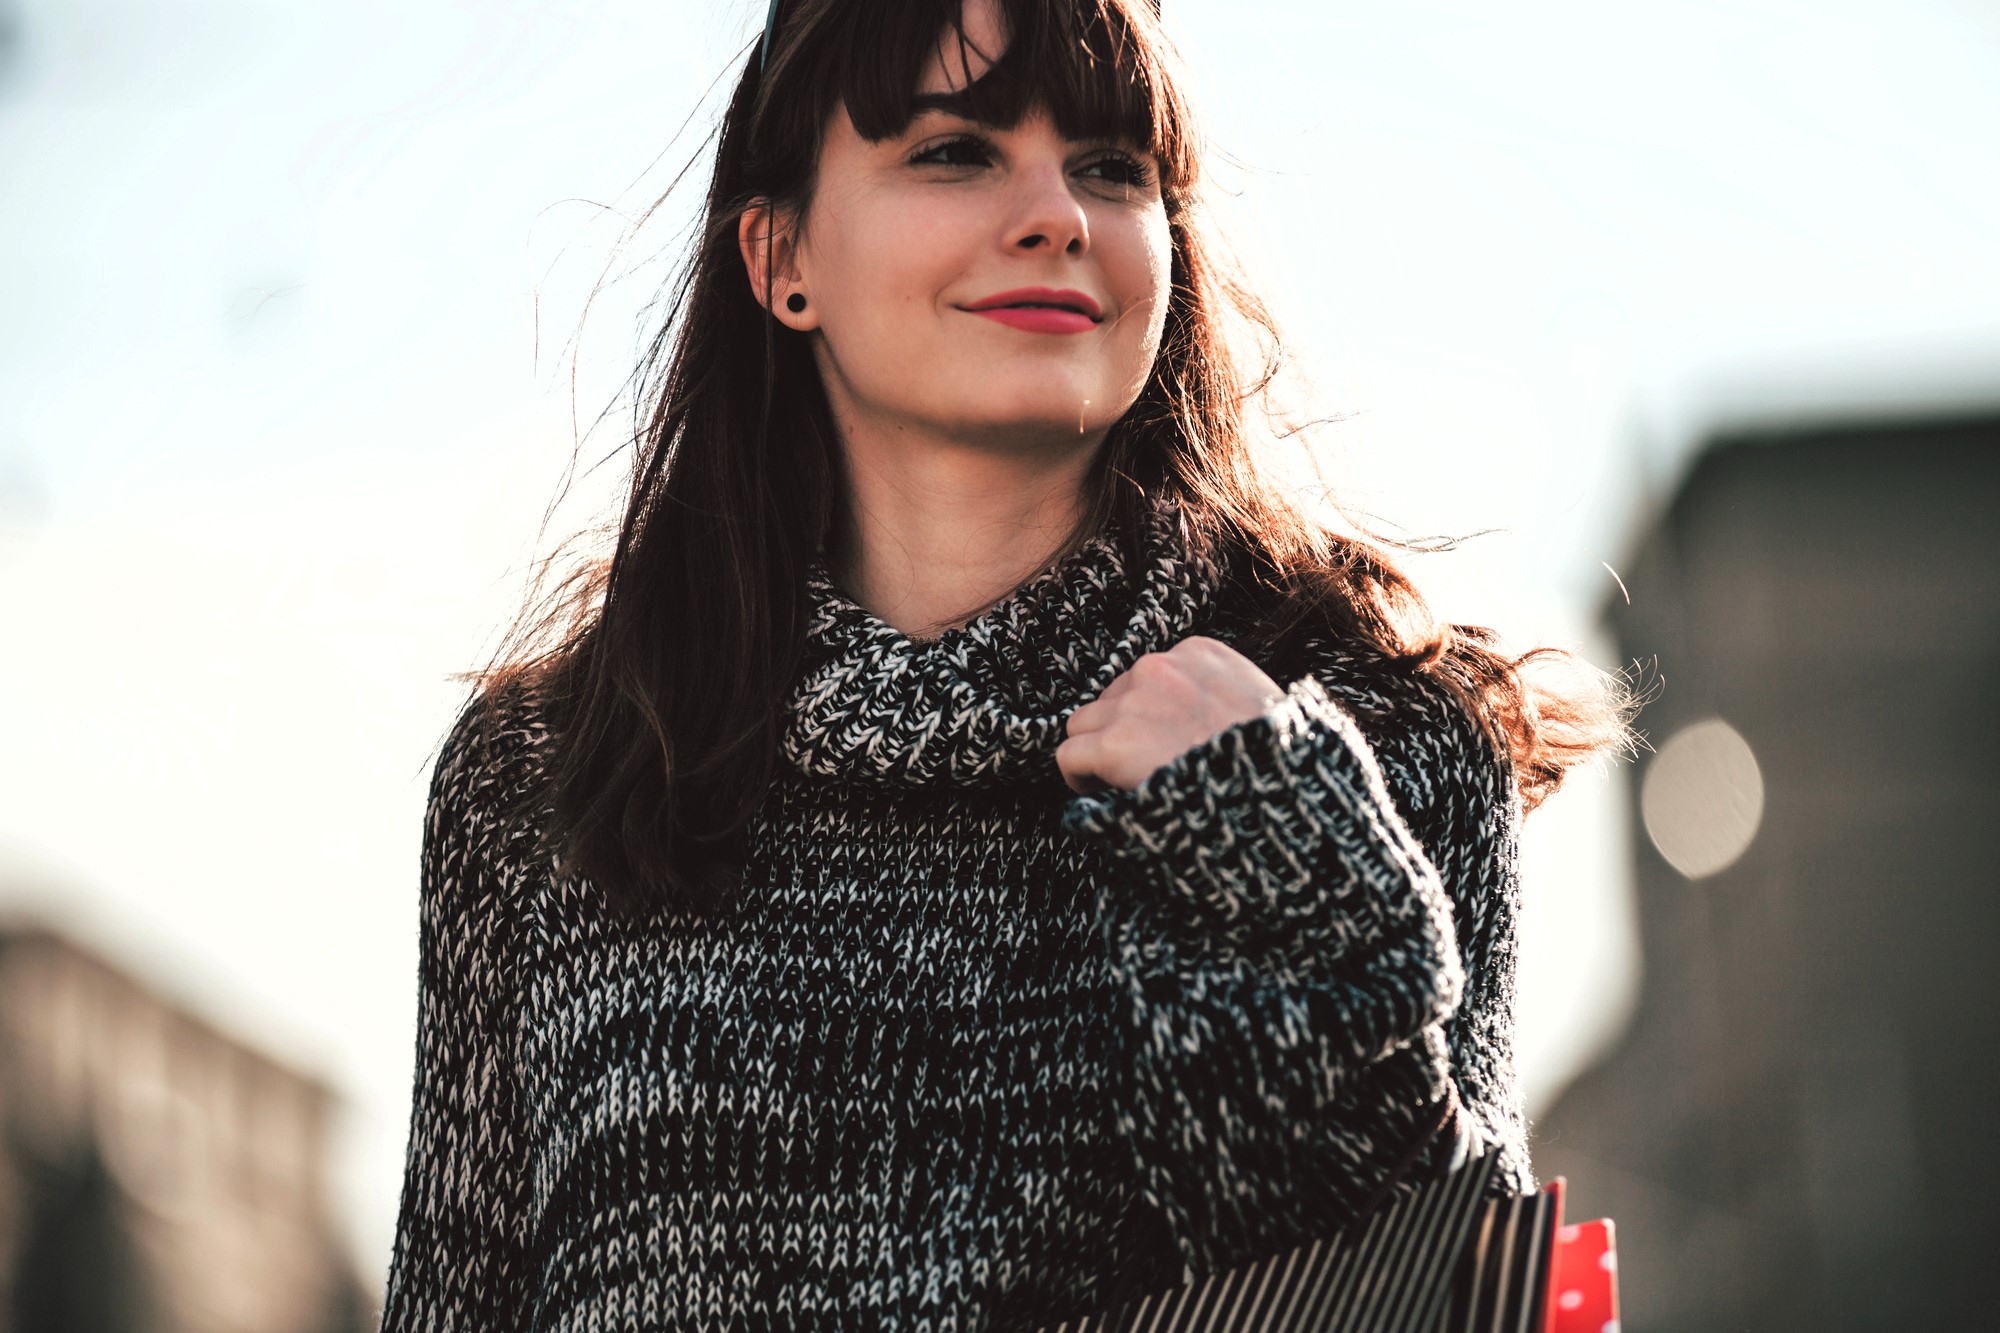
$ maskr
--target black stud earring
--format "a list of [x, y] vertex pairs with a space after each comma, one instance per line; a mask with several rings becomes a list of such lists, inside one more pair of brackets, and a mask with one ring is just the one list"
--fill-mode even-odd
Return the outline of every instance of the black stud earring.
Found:
[[795, 292], [786, 297], [786, 307], [793, 313], [802, 313], [807, 307], [807, 298], [801, 293]]

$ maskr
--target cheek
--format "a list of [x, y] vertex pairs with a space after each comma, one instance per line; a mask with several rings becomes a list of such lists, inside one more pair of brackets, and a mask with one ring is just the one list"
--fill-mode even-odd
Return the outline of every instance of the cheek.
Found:
[[1157, 347], [1162, 333], [1171, 287], [1172, 254], [1171, 233], [1163, 213], [1132, 220], [1130, 234], [1123, 239], [1112, 278], [1118, 288], [1125, 309], [1144, 316], [1131, 321], [1148, 351]]
[[937, 347], [939, 295], [968, 264], [963, 224], [936, 207], [894, 198], [858, 197], [828, 211], [817, 237], [816, 257], [825, 333], [831, 343], [860, 354], [862, 344], [902, 359]]
[[1171, 229], [1162, 213], [1148, 225], [1148, 268], [1155, 295], [1158, 319], [1163, 321], [1165, 309], [1170, 295], [1172, 279], [1172, 246]]

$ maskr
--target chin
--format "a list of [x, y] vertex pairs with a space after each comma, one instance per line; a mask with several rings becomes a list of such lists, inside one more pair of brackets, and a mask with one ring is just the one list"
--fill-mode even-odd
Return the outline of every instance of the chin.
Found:
[[[1039, 382], [1021, 386], [1019, 392], [993, 394], [974, 415], [982, 427], [990, 431], [1075, 437], [1100, 432], [1109, 427], [1130, 406], [1131, 396], [1093, 384], [1086, 386], [1065, 385], [1045, 375]], [[1107, 410], [1107, 403], [1116, 398], [1115, 410]]]

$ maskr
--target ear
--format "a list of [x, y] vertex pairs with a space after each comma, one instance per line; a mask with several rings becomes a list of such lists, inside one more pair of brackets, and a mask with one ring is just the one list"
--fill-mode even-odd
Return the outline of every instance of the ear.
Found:
[[755, 300], [781, 322], [800, 332], [819, 327], [817, 307], [808, 300], [807, 309], [795, 313], [786, 306], [786, 298], [795, 292], [804, 292], [805, 286], [798, 267], [798, 249], [794, 222], [774, 207], [769, 199], [758, 197], [740, 215], [738, 233], [739, 247]]

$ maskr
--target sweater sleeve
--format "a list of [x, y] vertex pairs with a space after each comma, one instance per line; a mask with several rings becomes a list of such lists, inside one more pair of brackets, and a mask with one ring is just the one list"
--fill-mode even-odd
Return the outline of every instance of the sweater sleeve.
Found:
[[510, 1039], [515, 963], [510, 954], [509, 900], [495, 854], [502, 831], [495, 807], [504, 784], [497, 767], [482, 760], [476, 700], [457, 720], [434, 770], [427, 805], [420, 870], [419, 1003], [413, 1106], [397, 1228], [381, 1327], [385, 1333], [486, 1333], [526, 1327], [526, 1147]]
[[1371, 740], [1390, 789], [1431, 858], [1452, 901], [1467, 985], [1453, 1021], [1447, 1028], [1454, 1074], [1466, 1111], [1484, 1138], [1501, 1153], [1500, 1175], [1513, 1193], [1539, 1189], [1529, 1161], [1525, 1115], [1515, 1061], [1515, 1007], [1522, 891], [1518, 844], [1524, 809], [1509, 763], [1451, 696], [1438, 689], [1410, 691], [1391, 724], [1371, 730]]
[[1375, 755], [1350, 714], [1308, 673], [1260, 715], [1224, 730], [1156, 770], [1137, 786], [1072, 799], [1064, 827], [1108, 849], [1111, 869], [1098, 888], [1099, 917], [1122, 998], [1119, 1128], [1183, 1258], [1199, 1274], [1227, 1268], [1328, 1233], [1351, 1219], [1424, 1128], [1451, 1075], [1445, 1031], [1466, 985], [1451, 907], [1436, 870], [1389, 796]]

